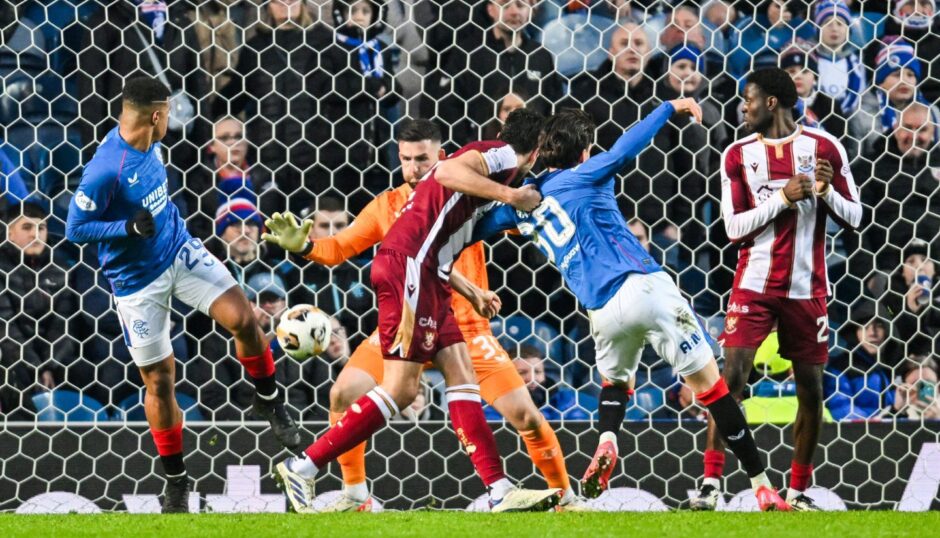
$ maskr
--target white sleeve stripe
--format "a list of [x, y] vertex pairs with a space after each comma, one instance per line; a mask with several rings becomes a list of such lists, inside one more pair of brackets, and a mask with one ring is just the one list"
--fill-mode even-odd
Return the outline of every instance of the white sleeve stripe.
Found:
[[510, 145], [506, 145], [488, 150], [482, 154], [484, 161], [486, 164], [490, 175], [517, 167], [517, 161], [515, 152]]

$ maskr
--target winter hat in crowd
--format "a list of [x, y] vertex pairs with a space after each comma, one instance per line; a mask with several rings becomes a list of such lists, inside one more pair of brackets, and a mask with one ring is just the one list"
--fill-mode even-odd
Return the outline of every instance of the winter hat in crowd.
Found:
[[901, 10], [906, 7], [913, 4], [916, 9], [916, 3], [923, 2], [923, 3], [930, 2], [934, 7], [936, 12], [936, 5], [934, 0], [896, 0], [894, 4], [893, 15], [900, 21], [903, 26], [911, 28], [917, 28], [921, 29], [930, 27], [932, 22], [931, 18], [921, 14], [915, 13], [905, 16], [901, 15]]
[[880, 84], [891, 74], [903, 68], [911, 69], [914, 73], [918, 81], [920, 81], [922, 71], [920, 62], [917, 58], [913, 46], [901, 38], [897, 38], [886, 44], [876, 56], [875, 84]]
[[689, 60], [696, 66], [696, 70], [700, 71], [703, 70], [704, 64], [704, 58], [701, 49], [692, 44], [681, 44], [674, 47], [669, 51], [670, 65], [682, 60]]
[[259, 228], [263, 228], [263, 220], [255, 204], [250, 200], [243, 198], [233, 198], [220, 206], [216, 213], [215, 225], [216, 235], [221, 237], [227, 227], [231, 225], [250, 221], [256, 224]]
[[840, 0], [823, 0], [816, 5], [813, 19], [816, 25], [821, 26], [831, 17], [840, 17], [847, 25], [851, 26], [854, 23], [852, 14], [847, 4]]
[[260, 296], [262, 302], [272, 299], [287, 299], [286, 287], [283, 280], [280, 276], [266, 272], [260, 272], [250, 277], [244, 286], [244, 290], [249, 301], [254, 301]]
[[906, 260], [910, 257], [916, 255], [921, 255], [925, 257], [929, 257], [929, 246], [927, 242], [916, 238], [911, 240], [903, 250], [902, 261]]
[[808, 69], [814, 73], [818, 73], [818, 67], [816, 55], [809, 51], [809, 45], [801, 41], [790, 43], [779, 56], [778, 66], [782, 69], [786, 69], [793, 66], [797, 66]]

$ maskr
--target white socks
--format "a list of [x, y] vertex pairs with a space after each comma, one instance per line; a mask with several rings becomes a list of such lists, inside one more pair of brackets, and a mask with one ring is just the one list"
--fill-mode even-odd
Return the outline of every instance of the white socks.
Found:
[[703, 487], [706, 486], [711, 486], [721, 491], [721, 486], [720, 479], [712, 477], [708, 477], [703, 479], [702, 483]]
[[608, 431], [601, 433], [599, 440], [599, 444], [609, 441], [612, 442], [615, 448], [618, 448], [617, 443], [617, 437], [616, 433]]
[[306, 479], [310, 479], [315, 478], [319, 470], [306, 453], [302, 454], [304, 455], [290, 458], [287, 462], [287, 467], [292, 471], [300, 475]]
[[343, 491], [345, 496], [355, 501], [365, 503], [368, 499], [370, 494], [366, 482], [362, 482], [358, 484], [350, 485], [344, 484]]
[[764, 486], [771, 488], [772, 486], [770, 481], [767, 477], [765, 471], [754, 477], [750, 478], [752, 489], [756, 491], [759, 487]]
[[799, 496], [805, 492], [797, 490], [796, 490], [792, 488], [788, 488], [787, 491], [786, 500], [788, 503], [793, 501], [794, 500]]
[[490, 490], [489, 495], [491, 500], [499, 501], [511, 490], [515, 487], [513, 485], [506, 477], [493, 483], [489, 487]]

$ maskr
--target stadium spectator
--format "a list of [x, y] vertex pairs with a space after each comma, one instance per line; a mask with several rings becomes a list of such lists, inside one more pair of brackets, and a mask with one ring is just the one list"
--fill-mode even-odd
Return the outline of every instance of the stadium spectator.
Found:
[[418, 392], [413, 403], [401, 411], [393, 420], [401, 422], [418, 422], [430, 419], [432, 414], [432, 409], [434, 404], [433, 391], [430, 385], [429, 378], [425, 375], [422, 376]]
[[[929, 102], [935, 102], [940, 96], [940, 82], [937, 77], [940, 72], [940, 24], [937, 19], [935, 0], [895, 0], [890, 2], [891, 16], [885, 18], [883, 31], [881, 42], [886, 42], [893, 36], [898, 36], [912, 45], [914, 55], [923, 65], [923, 82], [920, 88]], [[876, 69], [878, 62], [877, 57], [881, 49], [879, 41], [874, 41], [865, 48], [864, 59], [867, 65]]]
[[875, 254], [880, 269], [893, 270], [903, 247], [911, 237], [919, 238], [933, 245], [940, 245], [940, 181], [940, 157], [935, 142], [936, 124], [927, 105], [915, 102], [905, 106], [883, 152], [871, 150], [854, 164], [853, 173], [861, 185], [860, 190], [862, 201], [870, 212], [873, 225], [868, 227], [862, 237], [867, 251]]
[[453, 46], [454, 33], [451, 28], [449, 40], [441, 50], [448, 50], [441, 63], [441, 69], [433, 71], [425, 86], [430, 102], [425, 104], [426, 116], [439, 118], [443, 124], [452, 126], [451, 139], [460, 146], [478, 137], [481, 129], [491, 118], [493, 100], [517, 90], [537, 98], [529, 106], [546, 111], [563, 96], [562, 79], [556, 74], [553, 56], [525, 33], [530, 22], [532, 6], [529, 0], [489, 0], [485, 5], [486, 23], [479, 28], [465, 24], [456, 35], [456, 47]]
[[730, 53], [737, 41], [737, 30], [734, 26], [737, 16], [737, 11], [730, 1], [719, 0], [711, 0], [704, 4], [701, 10], [701, 22], [705, 38], [705, 45], [708, 50], [714, 51], [722, 61]]
[[212, 106], [220, 91], [228, 83], [237, 64], [245, 43], [253, 37], [257, 29], [257, 17], [258, 11], [254, 3], [249, 0], [209, 0], [196, 4], [193, 14], [195, 32], [199, 45], [199, 59], [202, 69], [207, 73], [209, 93], [207, 99], [208, 106]]
[[209, 95], [207, 80], [199, 64], [199, 43], [185, 3], [133, 0], [109, 3], [83, 23], [85, 31], [79, 56], [77, 73], [80, 101], [80, 127], [85, 150], [90, 153], [111, 129], [120, 113], [121, 101], [120, 97], [125, 79], [140, 74], [156, 75], [171, 91], [171, 115], [168, 133], [161, 144], [169, 150], [168, 172], [171, 192], [176, 192], [181, 183], [182, 174], [198, 163], [198, 153], [210, 137], [210, 127], [206, 119], [205, 99]]
[[[213, 129], [213, 137], [204, 153], [203, 163], [187, 174], [185, 195], [192, 214], [187, 219], [187, 224], [194, 237], [207, 238], [213, 234], [215, 213], [220, 206], [235, 198], [242, 198], [258, 205], [258, 197], [248, 158], [248, 144], [245, 138], [245, 125], [238, 119], [231, 116], [225, 116], [215, 122]], [[283, 209], [283, 199], [276, 193], [271, 193], [275, 196], [266, 196], [263, 201], [268, 204], [259, 206], [262, 213], [267, 214]], [[261, 185], [262, 190], [268, 186]]]
[[[816, 4], [813, 21], [819, 28], [819, 44], [815, 51], [818, 62], [818, 79], [817, 83], [819, 92], [833, 99], [843, 118], [848, 117], [860, 106], [862, 96], [866, 90], [866, 76], [864, 68], [857, 51], [849, 41], [851, 28], [855, 23], [854, 17], [846, 4], [840, 0], [824, 0]], [[830, 131], [833, 135], [841, 137], [848, 133]]]
[[826, 374], [823, 380], [826, 405], [835, 420], [862, 420], [875, 417], [883, 410], [887, 398], [889, 406], [890, 366], [899, 361], [893, 355], [896, 351], [888, 340], [889, 321], [877, 315], [875, 301], [865, 300], [852, 308], [852, 321], [843, 328], [848, 351], [832, 355], [826, 369]]
[[779, 58], [779, 67], [787, 71], [793, 80], [800, 99], [798, 106], [802, 113], [798, 121], [802, 125], [817, 128], [821, 128], [841, 139], [847, 134], [845, 116], [840, 106], [829, 96], [817, 90], [817, 75], [820, 73], [816, 56], [807, 50], [806, 46], [800, 42], [790, 46], [782, 52]]
[[[923, 63], [915, 56], [913, 46], [899, 38], [893, 40], [888, 40], [877, 55], [877, 67], [874, 74], [874, 86], [863, 98], [862, 113], [856, 116], [861, 125], [852, 130], [862, 133], [872, 133], [864, 142], [866, 150], [876, 154], [884, 150], [885, 137], [896, 128], [900, 111], [914, 101], [930, 105], [918, 88], [925, 75]], [[937, 122], [940, 115], [936, 107], [931, 105], [931, 114], [933, 121]]]
[[69, 266], [68, 262], [55, 256], [50, 246], [46, 221], [49, 215], [39, 206], [29, 202], [24, 202], [7, 209], [5, 221], [5, 239], [0, 246], [0, 272], [3, 284], [0, 288], [0, 317], [3, 321], [3, 331], [0, 335], [0, 362], [5, 372], [5, 381], [20, 391], [29, 392], [36, 388], [54, 389], [65, 380], [65, 368], [77, 359], [77, 344], [68, 332], [70, 320], [74, 315], [78, 304], [78, 297], [64, 268]]
[[900, 374], [898, 380], [893, 404], [885, 410], [884, 416], [901, 419], [920, 420], [935, 420], [940, 419], [940, 397], [938, 397], [938, 367], [935, 359], [924, 355], [913, 355], [899, 367]]
[[791, 3], [780, 0], [764, 0], [755, 4], [753, 15], [739, 18], [736, 26], [740, 31], [739, 42], [728, 58], [726, 65], [732, 76], [739, 79], [748, 73], [754, 65], [753, 61], [760, 53], [782, 51], [786, 44], [799, 38], [807, 41], [814, 40], [816, 32], [814, 24], [804, 24], [803, 19], [793, 12]]
[[[332, 316], [338, 316], [346, 327], [354, 328], [354, 334], [357, 338], [368, 334], [374, 326], [374, 315], [369, 315], [373, 310], [374, 297], [368, 287], [369, 273], [361, 267], [365, 259], [352, 259], [332, 267], [307, 262], [299, 257], [285, 267], [285, 281], [290, 291], [290, 304], [309, 303], [317, 306]], [[341, 198], [330, 195], [318, 197], [317, 203], [301, 212], [301, 218], [310, 218], [313, 222], [309, 239], [316, 240], [330, 236], [348, 227], [351, 219]]]
[[[640, 119], [640, 108], [653, 96], [653, 79], [647, 75], [646, 65], [651, 53], [649, 38], [645, 31], [635, 23], [625, 23], [614, 31], [608, 51], [609, 59], [595, 71], [578, 76], [571, 84], [571, 105], [582, 108], [591, 115], [598, 126], [596, 144], [604, 149], [609, 149], [627, 127]], [[631, 198], [640, 199], [643, 193], [630, 191]], [[632, 186], [628, 183], [623, 186], [629, 190]]]
[[[331, 170], [338, 170], [346, 161], [345, 150], [326, 145], [332, 131], [331, 123], [346, 112], [345, 104], [330, 90], [334, 88], [330, 73], [338, 74], [345, 57], [332, 43], [332, 31], [323, 25], [315, 24], [306, 2], [285, 2], [269, 0], [261, 8], [256, 34], [242, 48], [232, 79], [221, 90], [221, 99], [216, 99], [213, 108], [216, 116], [247, 114], [245, 129], [249, 143], [256, 149], [258, 163], [252, 171], [253, 180], [258, 186], [269, 184], [277, 187], [278, 199], [260, 202], [266, 211], [270, 206], [298, 211], [307, 205], [314, 195], [324, 190], [331, 183]], [[343, 77], [337, 77], [336, 88], [343, 87]]]
[[[272, 333], [281, 315], [287, 307], [287, 292], [282, 278], [276, 274], [268, 273], [258, 273], [251, 276], [243, 285], [247, 299], [253, 303], [255, 315], [262, 329], [267, 334]], [[271, 344], [275, 345], [276, 341]]]
[[659, 44], [663, 52], [668, 52], [680, 45], [693, 44], [701, 50], [705, 50], [707, 44], [704, 31], [699, 19], [698, 10], [694, 5], [682, 3], [671, 9], [666, 16], [668, 23], [659, 34]]
[[[62, 93], [66, 86], [66, 77], [75, 67], [62, 65], [65, 47], [53, 40], [40, 28], [45, 22], [45, 14], [28, 9], [28, 2], [6, 2], [0, 12], [0, 78], [3, 82], [3, 89], [0, 93], [0, 144], [19, 169], [28, 191], [37, 190], [52, 199], [77, 184], [80, 140], [74, 125], [76, 101], [69, 95]], [[59, 206], [67, 207], [68, 199], [58, 198]]]
[[527, 96], [520, 95], [524, 93], [516, 89], [516, 92], [508, 94], [495, 104], [496, 112], [495, 117], [491, 120], [482, 128], [481, 140], [496, 140], [506, 119], [511, 112], [526, 106]]
[[[577, 393], [565, 386], [560, 382], [548, 376], [546, 372], [546, 360], [538, 349], [523, 344], [520, 348], [518, 357], [513, 361], [520, 375], [526, 383], [526, 387], [536, 405], [547, 420], [585, 420], [589, 418], [588, 410], [583, 409], [578, 405]], [[500, 420], [500, 415], [491, 407], [487, 407], [487, 418], [491, 420]]]
[[925, 241], [911, 240], [903, 250], [902, 262], [891, 277], [887, 294], [880, 300], [891, 317], [891, 336], [903, 342], [912, 342], [915, 338], [934, 337], [940, 332], [940, 289], [938, 283], [935, 263], [930, 255], [930, 247]]
[[21, 174], [18, 166], [14, 164], [2, 149], [0, 149], [0, 211], [5, 211], [7, 207], [13, 206], [20, 203], [28, 197], [30, 192], [26, 185]]

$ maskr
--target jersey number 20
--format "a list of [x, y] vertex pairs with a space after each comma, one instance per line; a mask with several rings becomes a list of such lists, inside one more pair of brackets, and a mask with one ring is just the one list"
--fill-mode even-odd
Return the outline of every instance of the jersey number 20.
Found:
[[[575, 225], [568, 214], [554, 197], [549, 196], [544, 198], [539, 207], [532, 212], [532, 217], [535, 221], [534, 229], [536, 241], [552, 262], [554, 262], [554, 252], [552, 247], [561, 248], [565, 246], [575, 234]], [[527, 230], [519, 229], [526, 234]], [[546, 240], [552, 245], [545, 244]]]

